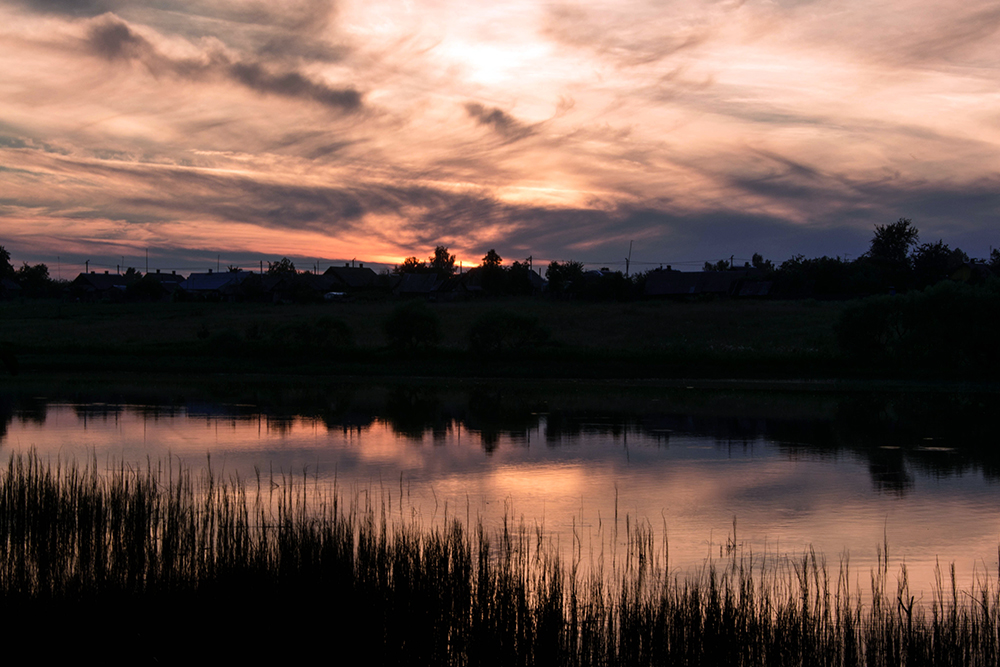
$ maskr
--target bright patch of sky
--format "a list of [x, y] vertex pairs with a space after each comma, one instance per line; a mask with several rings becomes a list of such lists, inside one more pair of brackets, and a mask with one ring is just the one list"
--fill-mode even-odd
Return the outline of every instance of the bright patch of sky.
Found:
[[6, 0], [0, 11], [0, 241], [17, 261], [118, 265], [124, 252], [137, 266], [147, 250], [163, 268], [201, 268], [208, 260], [250, 265], [288, 255], [305, 263], [356, 258], [392, 263], [446, 244], [468, 265], [494, 247], [506, 259], [579, 260], [604, 264], [626, 253], [628, 239], [642, 239], [635, 263], [692, 263], [759, 252], [779, 262], [795, 254], [856, 256], [865, 250], [874, 225], [911, 217], [926, 241], [942, 239], [976, 257], [988, 254], [1000, 215], [1000, 8], [984, 0], [949, 7], [927, 0], [708, 1], [698, 0], [557, 3], [525, 0], [481, 6], [456, 1], [322, 0], [200, 2], [196, 0], [54, 2]]

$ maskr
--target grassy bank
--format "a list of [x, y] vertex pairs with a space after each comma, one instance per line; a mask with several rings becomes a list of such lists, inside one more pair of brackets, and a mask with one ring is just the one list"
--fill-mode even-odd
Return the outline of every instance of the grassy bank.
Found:
[[[428, 304], [440, 325], [441, 339], [433, 349], [394, 349], [382, 325], [399, 304], [387, 301], [304, 305], [237, 304], [91, 304], [33, 301], [0, 303], [0, 340], [16, 353], [23, 372], [80, 371], [249, 372], [375, 376], [663, 378], [678, 377], [841, 377], [865, 370], [847, 368], [838, 350], [833, 329], [843, 305], [835, 303], [722, 301], [698, 303], [655, 302], [611, 303], [516, 299], [479, 302]], [[470, 330], [496, 313], [517, 316], [532, 323], [545, 338], [523, 347], [509, 347], [486, 352], [470, 349]]]
[[983, 578], [973, 590], [959, 590], [947, 573], [930, 600], [915, 601], [906, 585], [904, 569], [896, 582], [885, 557], [870, 577], [870, 589], [858, 590], [845, 564], [834, 572], [812, 553], [791, 562], [778, 558], [729, 557], [706, 563], [700, 573], [682, 577], [669, 572], [666, 545], [653, 544], [650, 531], [630, 518], [619, 521], [622, 552], [561, 562], [542, 534], [506, 522], [496, 527], [445, 521], [442, 526], [423, 527], [395, 518], [398, 508], [365, 498], [317, 497], [306, 479], [221, 480], [160, 464], [136, 470], [124, 466], [98, 473], [97, 466], [51, 465], [32, 457], [15, 457], [0, 475], [0, 598], [5, 630], [40, 655], [57, 651], [160, 663], [196, 659], [295, 659], [303, 654], [376, 664], [509, 665], [642, 665], [649, 664], [766, 665], [996, 665], [1000, 600], [995, 578]]

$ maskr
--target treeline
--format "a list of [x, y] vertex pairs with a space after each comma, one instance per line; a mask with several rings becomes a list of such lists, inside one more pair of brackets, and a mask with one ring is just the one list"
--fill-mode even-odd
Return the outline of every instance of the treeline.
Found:
[[[60, 295], [66, 284], [52, 279], [49, 274], [48, 266], [43, 263], [32, 265], [25, 263], [19, 268], [15, 269], [10, 261], [11, 257], [9, 252], [0, 244], [0, 280], [11, 282], [19, 288], [22, 295], [32, 297], [54, 297]], [[0, 295], [6, 291], [6, 286], [0, 290]]]
[[[1000, 273], [1000, 250], [993, 249], [987, 259], [972, 259], [959, 248], [952, 248], [942, 240], [920, 243], [918, 230], [909, 219], [901, 218], [896, 222], [876, 227], [868, 251], [853, 260], [825, 256], [814, 258], [796, 255], [778, 265], [755, 252], [752, 261], [738, 266], [731, 260], [704, 263], [703, 272], [740, 272], [740, 282], [765, 283], [765, 287], [751, 291], [754, 296], [791, 299], [845, 299], [918, 290], [952, 279], [969, 284], [981, 284]], [[590, 271], [579, 261], [550, 262], [543, 272], [532, 265], [532, 258], [505, 264], [503, 258], [492, 248], [475, 267], [456, 266], [456, 257], [444, 246], [437, 246], [427, 261], [412, 256], [371, 282], [372, 292], [409, 296], [464, 298], [479, 296], [521, 296], [545, 294], [555, 299], [584, 299], [598, 301], [627, 301], [651, 296], [680, 295], [699, 297], [727, 294], [726, 290], [704, 291], [696, 289], [648, 290], [650, 276], [695, 276], [661, 268], [631, 274], [605, 267]], [[25, 297], [58, 297], [68, 294], [69, 282], [52, 280], [44, 263], [13, 268], [9, 252], [0, 245], [0, 276], [5, 282], [0, 294], [16, 293]], [[285, 258], [275, 263], [268, 262], [267, 277], [286, 279], [283, 298], [301, 301], [322, 300], [324, 287], [307, 282], [313, 273], [296, 271], [291, 261]], [[130, 268], [123, 276], [127, 285], [125, 297], [131, 300], [159, 300], [167, 294], [161, 282]], [[406, 279], [423, 274], [429, 280], [415, 281]], [[228, 267], [230, 273], [239, 273], [238, 267]], [[734, 297], [735, 287], [727, 292]]]
[[[901, 218], [897, 222], [876, 226], [868, 251], [853, 260], [826, 256], [813, 258], [797, 255], [777, 265], [755, 252], [751, 261], [738, 266], [731, 260], [704, 263], [704, 272], [744, 272], [748, 281], [769, 283], [764, 293], [777, 298], [808, 298], [845, 299], [923, 289], [949, 279], [972, 284], [985, 283], [992, 275], [1000, 275], [1000, 250], [993, 249], [987, 259], [972, 259], [959, 248], [952, 248], [942, 240], [920, 243], [918, 230], [909, 219]], [[671, 270], [661, 268], [630, 274], [604, 268], [589, 271], [581, 261], [552, 262], [545, 269], [545, 292], [554, 297], [621, 301], [649, 296], [646, 284], [650, 275]], [[538, 281], [533, 279], [531, 259], [506, 265], [495, 250], [489, 250], [478, 266], [467, 271], [486, 293], [497, 295], [523, 295], [538, 292]], [[449, 276], [456, 273], [455, 258], [445, 246], [438, 246], [427, 262], [411, 256], [393, 269], [393, 274], [434, 273]]]
[[845, 298], [920, 290], [949, 279], [972, 284], [984, 284], [991, 276], [1000, 274], [1000, 251], [993, 249], [988, 259], [972, 259], [959, 248], [952, 248], [941, 240], [920, 244], [918, 230], [909, 219], [901, 218], [897, 222], [876, 227], [868, 251], [854, 260], [826, 257], [808, 259], [800, 254], [786, 261], [770, 274], [775, 283], [773, 294], [790, 297]]

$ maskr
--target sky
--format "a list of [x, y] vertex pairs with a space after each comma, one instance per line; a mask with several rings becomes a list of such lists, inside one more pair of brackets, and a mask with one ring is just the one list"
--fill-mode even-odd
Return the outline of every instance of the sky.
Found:
[[356, 259], [378, 268], [446, 246], [468, 267], [493, 248], [506, 260], [575, 261], [623, 268], [631, 247], [632, 271], [665, 264], [690, 271], [722, 258], [749, 259], [756, 251], [778, 263], [795, 255], [855, 258], [867, 249], [875, 226], [910, 217], [926, 243], [940, 240], [983, 258], [1000, 240], [1000, 7], [995, 0], [657, 0], [473, 3], [455, 0], [0, 0], [0, 241], [16, 264], [46, 262], [53, 277], [71, 278], [90, 259], [90, 268], [205, 270], [230, 265], [253, 269], [287, 255], [303, 270]]

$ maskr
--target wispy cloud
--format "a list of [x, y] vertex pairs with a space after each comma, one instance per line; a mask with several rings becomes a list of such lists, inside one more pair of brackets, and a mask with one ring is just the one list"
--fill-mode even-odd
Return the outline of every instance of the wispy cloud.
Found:
[[144, 243], [188, 249], [202, 241], [287, 254], [307, 249], [324, 256], [401, 258], [445, 243], [469, 262], [493, 247], [505, 256], [611, 261], [635, 238], [649, 261], [693, 261], [757, 252], [778, 260], [794, 254], [854, 254], [865, 250], [874, 223], [911, 216], [927, 238], [942, 238], [978, 256], [994, 245], [1000, 154], [1000, 55], [995, 48], [1000, 12], [989, 0], [973, 0], [945, 11], [933, 0], [839, 1], [600, 0], [555, 4], [527, 0], [483, 6], [447, 0], [432, 4], [371, 0], [228, 0], [66, 1], [14, 0], [0, 7], [0, 65], [5, 73], [0, 101], [0, 237], [26, 239], [37, 226], [41, 250], [65, 243]]
[[323, 82], [312, 79], [297, 71], [281, 70], [273, 71], [258, 60], [235, 60], [221, 50], [212, 51], [199, 58], [175, 59], [162, 54], [146, 39], [129, 27], [127, 23], [111, 14], [98, 19], [88, 32], [87, 45], [94, 54], [111, 61], [136, 61], [144, 65], [154, 74], [169, 74], [178, 77], [202, 81], [217, 78], [229, 79], [257, 92], [313, 101], [334, 108], [346, 111], [355, 111], [362, 106], [362, 94], [354, 87], [332, 87]]
[[478, 124], [489, 127], [507, 141], [516, 141], [531, 135], [534, 131], [530, 127], [522, 123], [510, 114], [498, 108], [488, 108], [479, 103], [469, 102], [464, 105], [469, 116], [476, 120]]

